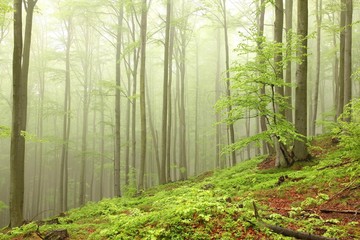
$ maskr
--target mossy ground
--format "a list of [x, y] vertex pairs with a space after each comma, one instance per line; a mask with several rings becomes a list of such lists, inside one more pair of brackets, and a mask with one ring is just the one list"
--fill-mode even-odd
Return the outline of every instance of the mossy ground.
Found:
[[[71, 210], [58, 219], [60, 224], [47, 224], [39, 226], [34, 222], [15, 229], [3, 229], [0, 233], [0, 239], [40, 239], [39, 235], [43, 236], [48, 232], [58, 229], [67, 229], [71, 239], [292, 239], [272, 232], [258, 224], [258, 220], [254, 217], [253, 201], [258, 207], [260, 216], [264, 222], [304, 232], [342, 239], [360, 239], [360, 214], [335, 212], [340, 210], [357, 211], [360, 207], [360, 168], [359, 159], [343, 159], [341, 149], [331, 142], [331, 138], [326, 136], [315, 139], [311, 150], [314, 157], [311, 161], [299, 163], [287, 169], [271, 169], [272, 161], [259, 157], [239, 164], [232, 168], [206, 173], [186, 181], [170, 183], [147, 190], [139, 196], [105, 199], [97, 203], [89, 203], [81, 208]], [[327, 213], [323, 210], [335, 210]]]

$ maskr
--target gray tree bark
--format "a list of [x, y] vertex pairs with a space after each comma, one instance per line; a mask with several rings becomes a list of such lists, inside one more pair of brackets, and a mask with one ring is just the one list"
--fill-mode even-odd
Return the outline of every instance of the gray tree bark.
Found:
[[22, 131], [26, 131], [23, 127], [26, 122], [22, 113], [25, 106], [22, 102], [24, 97], [22, 94], [24, 86], [22, 82], [22, 75], [21, 66], [23, 45], [22, 44], [22, 0], [14, 0], [13, 7], [14, 5], [14, 41], [12, 70], [13, 74], [13, 97], [12, 120], [11, 142], [10, 157], [10, 227], [16, 227], [22, 225], [23, 221], [24, 184], [24, 166], [25, 144], [25, 140]]
[[142, 3], [141, 27], [141, 46], [140, 79], [140, 110], [141, 120], [140, 118], [141, 124], [141, 143], [140, 164], [139, 177], [138, 190], [144, 190], [145, 163], [146, 165], [146, 145], [147, 141], [146, 118], [146, 103], [145, 88], [146, 66], [146, 53], [147, 31], [147, 14], [148, 10], [147, 4], [147, 0], [143, 0]]
[[294, 144], [293, 152], [294, 154], [295, 160], [304, 160], [308, 158], [309, 154], [308, 152], [306, 139], [307, 135], [307, 46], [308, 24], [308, 0], [298, 0], [298, 22], [297, 31], [300, 38], [300, 45], [297, 54], [298, 58], [301, 59], [301, 62], [297, 64], [296, 79], [297, 85], [296, 89], [295, 104], [295, 127], [298, 133], [303, 135], [302, 141], [296, 140]]

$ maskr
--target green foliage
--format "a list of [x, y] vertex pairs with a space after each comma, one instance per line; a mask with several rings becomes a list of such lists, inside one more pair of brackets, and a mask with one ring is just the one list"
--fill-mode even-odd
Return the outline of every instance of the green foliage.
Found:
[[10, 137], [11, 133], [11, 131], [9, 127], [4, 126], [0, 126], [0, 138], [6, 138]]
[[[321, 162], [303, 164], [301, 170], [285, 169], [260, 170], [256, 167], [265, 157], [261, 157], [243, 162], [231, 168], [217, 171], [205, 178], [195, 178], [184, 181], [171, 183], [150, 189], [135, 197], [131, 189], [123, 198], [105, 199], [97, 203], [90, 202], [81, 208], [69, 211], [66, 216], [59, 218], [60, 225], [46, 225], [38, 227], [41, 234], [56, 229], [67, 229], [72, 239], [237, 239], [257, 239], [258, 236], [247, 234], [261, 232], [261, 237], [265, 239], [288, 239], [258, 225], [254, 215], [253, 202], [255, 201], [261, 218], [268, 223], [286, 227], [288, 225], [296, 226], [301, 230], [313, 233], [320, 229], [328, 237], [343, 237], [350, 228], [353, 232], [359, 226], [355, 221], [345, 225], [338, 224], [338, 219], [324, 220], [308, 209], [319, 208], [341, 189], [352, 184], [356, 185], [353, 180], [346, 184], [336, 181], [340, 178], [349, 180], [348, 175], [358, 171], [344, 164], [336, 168], [330, 167], [341, 159], [342, 150], [338, 150], [322, 158]], [[275, 196], [279, 198], [286, 199], [291, 203], [289, 216], [281, 215], [272, 209], [268, 203]], [[12, 239], [27, 233], [31, 233], [36, 229], [34, 224], [20, 228], [16, 228], [7, 234], [0, 232], [0, 239]], [[290, 178], [280, 186], [276, 185], [279, 177], [286, 175]], [[296, 190], [296, 196], [306, 194], [302, 200], [292, 199], [290, 192]], [[318, 194], [308, 195], [316, 186]], [[360, 237], [360, 232], [354, 232], [355, 236]], [[212, 188], [204, 188], [205, 185]], [[322, 170], [318, 169], [328, 166]]]
[[[231, 111], [226, 113], [224, 123], [231, 124], [242, 119], [248, 118], [263, 117], [266, 119], [268, 130], [250, 137], [241, 139], [236, 143], [225, 149], [227, 153], [242, 148], [253, 142], [260, 144], [263, 140], [272, 143], [272, 137], [277, 137], [285, 146], [291, 143], [296, 139], [301, 140], [301, 136], [295, 132], [295, 128], [292, 123], [288, 122], [282, 113], [287, 109], [291, 109], [287, 102], [287, 98], [279, 94], [276, 89], [288, 87], [292, 87], [292, 85], [288, 84], [282, 79], [278, 78], [277, 72], [283, 70], [287, 62], [292, 61], [296, 61], [296, 59], [291, 57], [283, 57], [282, 62], [274, 63], [274, 55], [278, 53], [284, 53], [290, 48], [285, 44], [280, 44], [268, 41], [263, 37], [258, 37], [255, 29], [249, 36], [241, 36], [245, 39], [238, 46], [237, 51], [239, 55], [239, 59], [246, 59], [248, 60], [238, 62], [231, 70], [233, 77], [226, 80], [231, 82], [231, 96], [222, 98], [216, 105], [217, 111], [222, 111], [231, 107]], [[296, 43], [296, 37], [294, 36], [294, 43]], [[291, 49], [296, 49], [293, 45]]]
[[349, 158], [353, 159], [358, 160], [360, 159], [360, 99], [354, 99], [346, 106], [345, 106], [343, 114], [340, 115], [337, 122], [337, 126], [333, 128], [333, 134], [340, 139], [340, 145], [343, 149], [344, 155], [345, 158]]

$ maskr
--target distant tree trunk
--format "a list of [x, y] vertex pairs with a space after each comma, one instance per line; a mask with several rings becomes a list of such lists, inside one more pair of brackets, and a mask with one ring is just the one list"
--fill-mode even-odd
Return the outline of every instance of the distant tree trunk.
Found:
[[141, 120], [140, 118], [141, 124], [141, 142], [140, 165], [138, 189], [139, 190], [143, 190], [144, 188], [145, 164], [146, 162], [146, 142], [147, 144], [146, 117], [145, 85], [146, 69], [146, 52], [147, 30], [147, 11], [148, 13], [147, 4], [147, 0], [143, 0], [142, 3], [141, 28], [141, 46], [140, 79], [140, 110]]
[[302, 62], [297, 64], [297, 68], [296, 77], [297, 83], [295, 101], [295, 127], [298, 133], [303, 135], [304, 137], [302, 141], [296, 140], [294, 144], [293, 154], [294, 153], [295, 160], [304, 160], [308, 158], [309, 153], [306, 145], [307, 127], [307, 45], [308, 23], [308, 0], [302, 0], [298, 2], [298, 25], [297, 29], [300, 40], [300, 44], [297, 55]]
[[[220, 32], [218, 29], [217, 34], [217, 39], [216, 43], [217, 47], [217, 55], [216, 59], [217, 59], [216, 65], [215, 86], [215, 102], [217, 102], [220, 98], [220, 75], [221, 69], [220, 71], [221, 66], [220, 65], [221, 51], [220, 47], [221, 43], [220, 36]], [[216, 153], [215, 168], [222, 168], [221, 157], [221, 132], [220, 117], [220, 113], [217, 112], [215, 116], [216, 122]]]
[[344, 59], [345, 53], [345, 34], [346, 14], [346, 10], [345, 12], [346, 4], [346, 0], [341, 0], [341, 5], [340, 24], [340, 44], [339, 65], [339, 76], [338, 80], [339, 84], [339, 93], [337, 113], [337, 118], [343, 112], [344, 104], [344, 65], [345, 57]]
[[167, 0], [167, 4], [166, 27], [165, 37], [164, 52], [164, 56], [163, 89], [163, 96], [162, 119], [162, 137], [161, 166], [160, 179], [160, 183], [163, 184], [167, 182], [166, 176], [166, 172], [167, 167], [166, 165], [167, 161], [166, 157], [167, 157], [167, 138], [168, 116], [168, 89], [169, 73], [169, 60], [169, 56], [170, 34], [170, 30], [171, 8], [171, 0]]
[[[274, 54], [274, 60], [276, 75], [277, 79], [283, 81], [283, 67], [282, 62], [283, 60], [282, 47], [280, 47], [283, 41], [283, 20], [284, 16], [283, 5], [283, 0], [276, 0], [275, 3], [275, 12], [274, 33], [274, 39], [275, 43], [280, 45], [276, 48], [275, 56]], [[282, 85], [281, 87], [277, 87], [276, 90], [279, 95], [284, 96], [284, 89]]]
[[[131, 125], [130, 127], [131, 107], [131, 103], [130, 99], [127, 99], [126, 116], [126, 140], [125, 159], [125, 185], [129, 187], [130, 181], [129, 177], [130, 171], [130, 131]], [[131, 96], [131, 72], [129, 68], [126, 68], [128, 82], [127, 87], [127, 95], [130, 96]]]
[[82, 132], [81, 155], [80, 177], [79, 198], [79, 205], [82, 206], [85, 204], [86, 196], [86, 177], [87, 157], [88, 159], [87, 153], [88, 145], [87, 147], [88, 133], [89, 112], [90, 98], [90, 94], [89, 90], [91, 89], [91, 62], [92, 48], [90, 47], [91, 41], [91, 37], [90, 26], [87, 22], [85, 26], [84, 25], [85, 49], [84, 58], [80, 60], [82, 60], [82, 68], [84, 73], [83, 80], [83, 113]]
[[[222, 0], [222, 4], [221, 5], [223, 13], [223, 25], [225, 41], [225, 54], [226, 74], [226, 79], [227, 77], [226, 86], [226, 94], [229, 99], [231, 97], [230, 86], [230, 59], [229, 55], [230, 55], [229, 47], [228, 32], [227, 15], [226, 0]], [[228, 127], [230, 139], [230, 144], [234, 144], [235, 142], [235, 135], [234, 126], [231, 122]], [[236, 165], [236, 152], [232, 150], [231, 157], [231, 161], [232, 165]], [[229, 105], [228, 110], [228, 114], [231, 115], [232, 107], [233, 106]]]
[[[260, 0], [260, 2], [258, 8], [259, 15], [258, 16], [258, 35], [259, 39], [257, 43], [257, 48], [258, 46], [259, 51], [262, 51], [262, 40], [264, 33], [265, 12], [265, 0]], [[263, 141], [263, 154], [273, 154], [274, 150], [270, 143]], [[267, 127], [266, 120], [265, 116], [260, 116], [260, 124], [261, 130], [262, 132], [267, 131]], [[263, 95], [265, 94], [265, 86], [263, 85], [260, 90], [260, 94]]]
[[[100, 172], [99, 195], [100, 193], [99, 198], [100, 200], [103, 199], [104, 195], [104, 179], [105, 159], [105, 109], [104, 105], [105, 105], [103, 93], [100, 96], [100, 142], [100, 147], [101, 161]], [[100, 67], [100, 79], [102, 78], [101, 69]], [[100, 86], [100, 92], [102, 93], [102, 89]]]
[[172, 63], [174, 46], [175, 32], [175, 28], [174, 24], [172, 24], [170, 30], [169, 56], [170, 60], [169, 61], [169, 74], [168, 95], [168, 119], [167, 140], [167, 155], [166, 160], [167, 158], [166, 169], [166, 178], [169, 183], [171, 180], [171, 143], [172, 137], [171, 139], [172, 133], [172, 122], [173, 118], [172, 111], [172, 76], [173, 65]]
[[198, 128], [199, 128], [198, 124], [199, 100], [199, 55], [199, 49], [198, 40], [196, 43], [196, 78], [195, 100], [195, 127], [194, 140], [195, 144], [194, 149], [195, 147], [194, 167], [194, 175], [196, 176], [199, 172], [199, 135], [198, 137], [199, 133]]
[[[275, 0], [275, 11], [274, 34], [274, 42], [279, 45], [276, 48], [274, 58], [275, 72], [277, 80], [283, 81], [283, 64], [282, 45], [283, 37], [282, 39], [283, 31], [283, 0]], [[285, 160], [286, 157], [282, 151], [278, 137], [279, 136], [274, 136], [274, 143], [276, 154], [276, 159], [275, 166], [279, 167], [283, 167], [287, 166], [287, 162]], [[285, 110], [281, 109], [279, 104], [276, 104], [274, 111], [274, 114], [280, 114], [285, 116]], [[280, 96], [284, 96], [284, 87], [279, 85], [276, 89], [276, 93], [280, 95]], [[274, 124], [277, 124], [278, 119], [275, 115], [274, 119]]]
[[310, 135], [313, 136], [316, 134], [316, 122], [318, 109], [319, 95], [320, 71], [321, 73], [321, 33], [322, 15], [321, 11], [322, 7], [322, 0], [317, 0], [316, 3], [316, 14], [317, 34], [317, 45], [316, 66], [316, 75], [314, 93], [314, 97], [312, 103], [313, 103], [313, 107], [312, 118], [310, 122]]
[[[334, 120], [336, 123], [337, 119], [337, 113], [339, 101], [338, 102], [339, 96], [339, 64], [338, 51], [336, 50], [335, 54], [334, 52], [333, 69], [333, 95], [334, 93], [333, 103], [335, 112], [334, 116]], [[336, 49], [337, 49], [337, 41], [336, 32], [334, 31], [332, 35], [333, 41], [333, 48]], [[335, 26], [335, 15], [333, 12], [330, 16], [329, 14], [329, 19]]]
[[68, 201], [67, 197], [68, 191], [68, 161], [69, 145], [70, 125], [71, 117], [70, 113], [71, 109], [70, 78], [70, 53], [72, 38], [72, 21], [71, 17], [65, 22], [65, 26], [67, 34], [66, 43], [65, 69], [65, 87], [64, 100], [63, 131], [63, 139], [61, 155], [60, 178], [60, 184], [59, 199], [60, 211], [63, 212], [68, 209]]
[[[286, 0], [285, 3], [285, 15], [286, 35], [286, 39], [287, 45], [286, 56], [287, 58], [291, 57], [292, 53], [292, 24], [293, 18], [292, 14], [293, 10], [293, 1], [290, 1]], [[287, 61], [286, 66], [286, 70], [285, 81], [288, 85], [292, 83], [292, 61]], [[292, 106], [292, 87], [285, 87], [285, 93], [284, 93], [287, 98], [287, 102], [289, 106]], [[293, 113], [292, 115], [293, 110], [291, 108], [287, 108], [286, 110], [285, 108], [285, 115], [286, 119], [290, 122], [293, 122]]]
[[14, 29], [14, 36], [13, 59], [12, 65], [13, 83], [13, 90], [12, 123], [11, 139], [10, 158], [10, 227], [16, 227], [22, 225], [24, 220], [23, 214], [24, 200], [24, 168], [25, 146], [25, 140], [22, 131], [25, 131], [24, 126], [26, 123], [26, 117], [23, 113], [25, 108], [28, 107], [23, 103], [25, 96], [22, 94], [28, 89], [23, 89], [27, 86], [22, 81], [22, 75], [21, 66], [23, 45], [22, 44], [22, 0], [14, 0], [13, 4], [14, 10], [14, 21], [13, 25]]
[[160, 184], [160, 178], [161, 166], [159, 152], [158, 136], [157, 131], [156, 131], [154, 126], [152, 114], [151, 103], [150, 99], [149, 94], [148, 84], [146, 82], [146, 90], [145, 94], [147, 98], [148, 114], [148, 119], [150, 130], [150, 132], [152, 137], [152, 141], [154, 150], [156, 164], [158, 175], [158, 180]]
[[[137, 100], [135, 96], [137, 95], [137, 75], [139, 58], [139, 54], [140, 52], [138, 48], [134, 48], [133, 51], [133, 67], [132, 71], [133, 81], [132, 91], [133, 89], [132, 96], [134, 97], [132, 101], [132, 106], [131, 121], [132, 119], [131, 136], [132, 140], [131, 143], [132, 157], [132, 161], [131, 165], [132, 169], [133, 185], [136, 186], [136, 112]], [[136, 32], [137, 30], [135, 24], [135, 16], [133, 16], [137, 13], [135, 11], [131, 13], [131, 22], [132, 32], [131, 32], [133, 44], [137, 42], [136, 36]]]
[[[351, 102], [352, 95], [352, 81], [351, 77], [352, 73], [352, 29], [353, 7], [353, 1], [351, 0], [346, 0], [346, 19], [345, 26], [346, 24], [345, 33], [345, 39], [344, 60], [344, 106]], [[346, 119], [344, 120], [350, 121], [350, 119]]]
[[120, 161], [121, 157], [120, 154], [121, 150], [120, 135], [120, 115], [121, 109], [120, 111], [121, 91], [121, 54], [122, 32], [123, 10], [123, 6], [121, 2], [120, 11], [118, 17], [118, 21], [116, 39], [116, 52], [115, 67], [116, 77], [115, 84], [116, 82], [115, 99], [115, 138], [114, 161], [114, 194], [117, 198], [121, 196], [120, 175]]
[[[37, 135], [39, 139], [43, 139], [43, 132], [44, 126], [43, 122], [44, 116], [44, 106], [45, 84], [45, 80], [44, 82], [45, 76], [43, 69], [39, 75], [39, 86], [38, 107], [39, 107], [37, 119]], [[43, 142], [39, 142], [38, 144], [37, 142], [38, 148], [39, 168], [38, 179], [37, 188], [35, 192], [38, 195], [32, 199], [36, 205], [36, 208], [33, 209], [35, 214], [39, 214], [41, 206], [41, 196], [42, 194], [41, 189], [41, 185], [43, 181], [43, 169], [44, 161]]]

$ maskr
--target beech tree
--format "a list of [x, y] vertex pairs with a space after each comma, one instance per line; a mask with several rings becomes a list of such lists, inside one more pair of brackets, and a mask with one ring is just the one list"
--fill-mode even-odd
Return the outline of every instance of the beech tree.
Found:
[[171, 8], [171, 0], [167, 0], [166, 4], [167, 8], [166, 21], [165, 42], [164, 43], [164, 70], [163, 89], [162, 124], [162, 128], [161, 163], [160, 174], [159, 172], [160, 178], [160, 183], [166, 183], [170, 179], [166, 179], [167, 159], [167, 146], [171, 139], [167, 139], [168, 121], [168, 105], [169, 99], [168, 95], [169, 91], [168, 84], [169, 86], [169, 76], [171, 73], [169, 68], [171, 57], [169, 54], [170, 46], [170, 30]]
[[25, 97], [22, 93], [26, 87], [22, 81], [21, 75], [22, 48], [22, 0], [14, 0], [14, 40], [13, 63], [13, 109], [11, 139], [10, 164], [10, 227], [14, 227], [22, 225], [23, 221], [24, 182], [24, 165], [25, 143], [25, 139], [23, 133], [26, 129], [23, 127], [26, 123], [26, 117], [23, 113], [26, 107], [23, 103]]
[[28, 77], [30, 58], [31, 37], [33, 13], [37, 0], [32, 0], [24, 1], [24, 5], [26, 10], [26, 20], [24, 42], [23, 46], [22, 21], [22, 0], [14, 0], [14, 40], [13, 63], [13, 104], [12, 127], [11, 138], [10, 161], [10, 227], [20, 226], [23, 222], [24, 191], [25, 145], [27, 114], [27, 97]]
[[295, 128], [299, 134], [303, 135], [303, 139], [295, 141], [293, 150], [294, 156], [296, 160], [304, 160], [308, 158], [309, 153], [308, 153], [306, 137], [307, 135], [307, 68], [307, 49], [308, 43], [307, 39], [308, 31], [308, 0], [298, 0], [298, 13], [297, 18], [298, 22], [297, 27], [297, 33], [299, 38], [300, 43], [297, 51], [297, 55], [300, 60], [301, 61], [297, 64], [296, 77], [295, 100]]
[[140, 67], [140, 110], [141, 120], [141, 142], [140, 165], [138, 189], [139, 190], [144, 190], [145, 163], [146, 165], [146, 145], [147, 141], [146, 116], [145, 86], [146, 70], [146, 52], [147, 30], [147, 13], [148, 11], [147, 0], [143, 0], [142, 3], [141, 26], [141, 49], [140, 60], [141, 58]]

